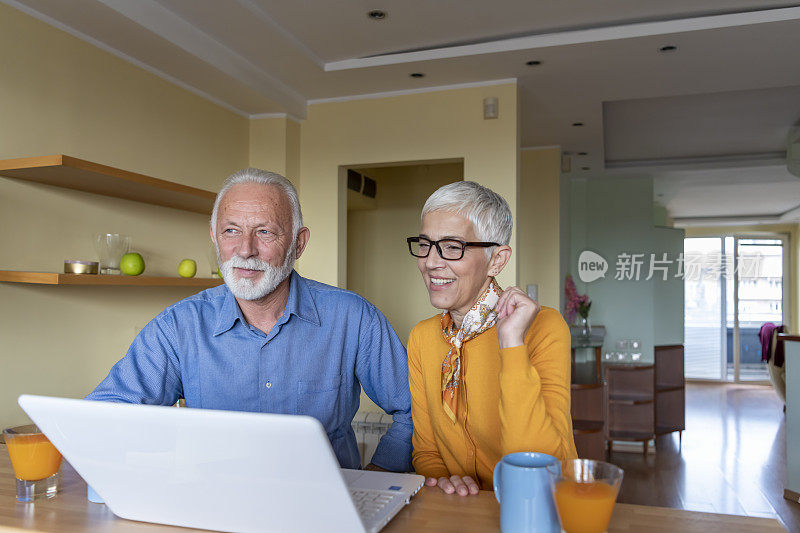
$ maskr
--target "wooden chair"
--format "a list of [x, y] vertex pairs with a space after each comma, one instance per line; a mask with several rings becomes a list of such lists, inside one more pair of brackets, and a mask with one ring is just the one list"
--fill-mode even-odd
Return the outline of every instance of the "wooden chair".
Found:
[[604, 461], [606, 457], [605, 448], [605, 391], [603, 383], [595, 384], [571, 384], [571, 412], [573, 427], [573, 435], [579, 457]]
[[612, 364], [605, 367], [607, 421], [606, 428], [606, 438], [608, 442], [608, 453], [612, 453], [612, 444], [613, 440], [626, 441], [643, 441], [645, 455], [647, 454], [649, 440], [655, 437], [656, 432], [655, 419], [655, 365], [621, 364]]
[[655, 423], [657, 436], [679, 431], [679, 449], [682, 445], [682, 432], [685, 428], [685, 389], [684, 366], [684, 347], [680, 345], [667, 345], [663, 346], [656, 346], [654, 350], [655, 372], [656, 405]]

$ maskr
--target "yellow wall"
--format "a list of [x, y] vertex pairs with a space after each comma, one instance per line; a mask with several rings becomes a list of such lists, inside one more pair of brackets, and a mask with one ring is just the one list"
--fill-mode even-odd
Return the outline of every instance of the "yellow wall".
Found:
[[560, 309], [560, 252], [559, 213], [560, 167], [561, 153], [559, 147], [541, 149], [523, 150], [521, 154], [519, 195], [517, 216], [518, 240], [516, 249], [518, 258], [519, 284], [524, 291], [527, 284], [538, 284], [539, 302], [544, 305]]
[[772, 225], [725, 226], [715, 227], [696, 227], [686, 228], [686, 238], [693, 237], [719, 236], [736, 234], [757, 235], [763, 232], [789, 234], [789, 252], [790, 256], [789, 263], [790, 275], [789, 279], [790, 307], [790, 331], [795, 334], [800, 333], [800, 244], [798, 240], [800, 236], [800, 224], [778, 224]]
[[[438, 160], [464, 160], [464, 178], [486, 185], [505, 197], [516, 216], [518, 163], [517, 84], [499, 85], [407, 95], [386, 98], [312, 104], [301, 127], [300, 192], [306, 224], [311, 229], [311, 241], [299, 263], [301, 273], [326, 283], [342, 286], [346, 285], [346, 192], [343, 167]], [[500, 119], [483, 120], [482, 101], [487, 96], [499, 97]], [[516, 262], [512, 261], [500, 277], [501, 285], [516, 284], [517, 275]], [[516, 233], [512, 238], [512, 247], [516, 240]]]
[[249, 126], [249, 165], [258, 168], [278, 173], [288, 178], [299, 189], [300, 124], [287, 117], [273, 117], [273, 118], [251, 119]]
[[290, 179], [299, 191], [300, 159], [301, 126], [299, 122], [290, 119], [287, 121], [286, 134], [286, 172], [285, 176]]
[[[214, 191], [226, 175], [248, 164], [248, 121], [105, 52], [0, 3], [0, 159], [62, 153]], [[169, 288], [59, 287], [0, 283], [0, 424], [5, 426], [26, 420], [15, 399], [22, 392], [79, 397], [87, 393], [126, 350], [136, 330], [166, 306], [194, 292], [189, 289]], [[97, 259], [90, 239], [94, 232], [120, 232], [132, 235], [135, 248], [144, 254], [149, 274], [175, 275], [179, 259], [187, 256], [197, 260], [201, 277], [210, 275], [206, 254], [208, 235], [206, 216], [15, 180], [0, 178], [0, 262], [0, 269], [61, 271], [64, 258]]]

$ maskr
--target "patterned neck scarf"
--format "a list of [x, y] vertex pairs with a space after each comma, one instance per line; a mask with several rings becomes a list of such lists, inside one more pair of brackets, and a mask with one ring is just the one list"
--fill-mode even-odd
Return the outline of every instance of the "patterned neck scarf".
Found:
[[479, 297], [474, 305], [465, 315], [460, 328], [457, 328], [448, 310], [441, 315], [441, 322], [444, 339], [450, 344], [450, 349], [443, 360], [441, 386], [443, 409], [452, 422], [455, 424], [461, 376], [461, 351], [464, 344], [490, 328], [495, 324], [497, 317], [494, 308], [499, 299], [502, 290], [492, 276], [488, 287]]

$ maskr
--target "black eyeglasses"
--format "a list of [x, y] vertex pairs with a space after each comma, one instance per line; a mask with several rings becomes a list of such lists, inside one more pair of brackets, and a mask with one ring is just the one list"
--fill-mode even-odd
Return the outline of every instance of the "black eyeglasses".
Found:
[[407, 242], [411, 255], [420, 258], [428, 257], [432, 246], [435, 247], [441, 258], [447, 260], [459, 260], [463, 257], [465, 249], [469, 246], [480, 247], [485, 247], [499, 246], [499, 244], [494, 242], [466, 242], [454, 239], [443, 239], [435, 241], [422, 237], [408, 237]]

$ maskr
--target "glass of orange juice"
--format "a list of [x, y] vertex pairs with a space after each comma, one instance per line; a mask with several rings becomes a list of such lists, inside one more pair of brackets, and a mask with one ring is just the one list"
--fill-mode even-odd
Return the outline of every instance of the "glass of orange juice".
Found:
[[574, 459], [548, 466], [553, 494], [563, 530], [569, 533], [601, 533], [606, 532], [623, 477], [623, 470], [611, 464], [599, 461], [584, 459]]
[[4, 429], [3, 434], [17, 482], [16, 499], [21, 502], [30, 502], [39, 497], [52, 498], [58, 490], [58, 471], [61, 465], [62, 457], [60, 453], [40, 430], [33, 424]]

